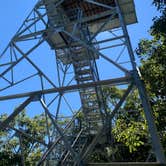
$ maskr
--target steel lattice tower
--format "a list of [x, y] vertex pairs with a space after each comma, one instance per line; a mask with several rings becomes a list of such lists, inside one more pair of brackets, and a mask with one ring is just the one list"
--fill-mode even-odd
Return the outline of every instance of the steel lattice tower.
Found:
[[[7, 119], [0, 123], [1, 130], [12, 130], [15, 132], [14, 137], [19, 137], [21, 148], [23, 136], [30, 139], [41, 145], [44, 151], [40, 161], [36, 161], [36, 165], [88, 165], [88, 157], [95, 149], [97, 145], [105, 146], [105, 144], [111, 144], [111, 134], [109, 131], [113, 123], [114, 118], [119, 111], [123, 111], [122, 107], [125, 102], [127, 97], [133, 92], [133, 88], [138, 90], [148, 125], [154, 154], [157, 162], [164, 163], [165, 159], [163, 151], [151, 112], [151, 108], [140, 76], [136, 64], [128, 33], [126, 26], [137, 22], [134, 4], [133, 0], [39, 0], [32, 11], [23, 23], [4, 51], [0, 56], [0, 100], [1, 104], [14, 100], [23, 103], [15, 109], [16, 103], [13, 104], [13, 110]], [[46, 123], [47, 135], [44, 141], [33, 138], [20, 127], [14, 127], [9, 124], [27, 107], [34, 106], [45, 113], [46, 122], [51, 121], [51, 127]], [[106, 102], [104, 98], [103, 86], [116, 86], [125, 89], [123, 95], [119, 101], [111, 105], [112, 111], [108, 111]], [[25, 165], [24, 160], [24, 154], [22, 151], [22, 165]], [[63, 122], [66, 120], [65, 125], [60, 127], [59, 122]], [[50, 54], [44, 50], [51, 48]], [[50, 58], [52, 55], [56, 61]]]

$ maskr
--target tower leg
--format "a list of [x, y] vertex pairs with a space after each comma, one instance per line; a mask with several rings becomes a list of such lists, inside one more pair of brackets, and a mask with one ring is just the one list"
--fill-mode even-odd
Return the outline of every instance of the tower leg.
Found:
[[157, 132], [157, 128], [155, 124], [150, 103], [149, 103], [147, 94], [145, 89], [144, 84], [141, 80], [137, 70], [137, 68], [135, 60], [134, 55], [131, 44], [127, 29], [124, 18], [123, 17], [118, 1], [119, 0], [116, 0], [117, 11], [119, 15], [119, 17], [120, 23], [123, 30], [124, 36], [125, 34], [126, 43], [128, 51], [131, 61], [134, 73], [133, 74], [136, 86], [137, 86], [142, 103], [145, 114], [145, 115], [147, 122], [150, 134], [152, 143], [152, 147], [156, 156], [157, 161], [161, 163], [166, 163], [166, 159], [165, 159], [163, 147], [162, 147], [159, 136]]
[[149, 130], [151, 138], [152, 143], [152, 147], [156, 156], [157, 161], [161, 163], [166, 163], [166, 161], [163, 148], [161, 144], [160, 140], [155, 123], [152, 113], [151, 105], [150, 105], [144, 84], [140, 79], [137, 72], [136, 74], [135, 72], [135, 77], [136, 85], [138, 89], [139, 93], [141, 99], [145, 114], [148, 125]]

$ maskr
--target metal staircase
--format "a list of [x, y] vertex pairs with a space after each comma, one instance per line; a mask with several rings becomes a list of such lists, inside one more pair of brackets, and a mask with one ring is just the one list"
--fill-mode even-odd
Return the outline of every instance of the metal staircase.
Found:
[[[76, 137], [72, 138], [74, 139], [70, 138], [69, 140], [71, 144], [71, 146], [75, 151], [75, 152], [80, 154], [85, 151], [85, 147], [87, 146], [88, 142], [88, 138], [85, 134], [83, 130], [84, 129], [80, 130]], [[62, 155], [61, 159], [58, 164], [59, 166], [64, 165], [74, 165], [74, 160], [73, 162], [72, 157], [69, 151], [64, 151], [63, 155]]]
[[[60, 32], [59, 34], [61, 39], [59, 40], [57, 39], [57, 34], [55, 35], [56, 36], [56, 39], [54, 38], [54, 34], [47, 34], [47, 36], [49, 36], [50, 35], [50, 37], [48, 37], [46, 39], [48, 43], [52, 46], [52, 49], [55, 49], [56, 50], [56, 56], [63, 62], [64, 65], [71, 64], [72, 64], [75, 72], [75, 80], [76, 80], [77, 84], [83, 84], [88, 82], [94, 82], [99, 80], [95, 60], [99, 58], [98, 55], [96, 55], [89, 50], [80, 46], [73, 46], [72, 49], [67, 48], [68, 45], [74, 45], [75, 42], [71, 40], [71, 42], [70, 39], [66, 38], [66, 35]], [[100, 110], [102, 105], [101, 96], [102, 95], [101, 88], [98, 87], [80, 89], [79, 93], [80, 93], [81, 103], [82, 103], [82, 109], [84, 114], [85, 114], [85, 118], [90, 123], [90, 122], [94, 121], [93, 115], [95, 114], [96, 116], [96, 123], [98, 123], [100, 119], [101, 121]], [[58, 1], [56, 0], [48, 1], [45, 0], [45, 5], [47, 10], [49, 22], [51, 26], [49, 27], [51, 32], [52, 25], [53, 27], [69, 28], [64, 25], [71, 20], [71, 18], [69, 18], [65, 15], [65, 12], [59, 7], [57, 8], [56, 11], [54, 7], [57, 4]], [[81, 36], [83, 36], [83, 38], [81, 39], [86, 40], [87, 42], [88, 38], [89, 37], [88, 34], [85, 35], [85, 33], [87, 33], [86, 30], [85, 31], [80, 29], [78, 29], [79, 27], [76, 28], [75, 33], [78, 37], [81, 38]], [[63, 41], [61, 42], [62, 45], [66, 45], [66, 48], [65, 49], [57, 49], [58, 42]], [[68, 39], [70, 41], [70, 43], [67, 42]], [[77, 12], [79, 12], [79, 10]], [[83, 35], [82, 33], [84, 33]], [[85, 38], [86, 35], [86, 38]]]
[[[46, 40], [53, 49], [55, 49], [57, 58], [65, 65], [72, 64], [74, 69], [75, 77], [77, 84], [82, 84], [94, 82], [99, 80], [96, 64], [95, 60], [100, 57], [88, 49], [78, 45], [75, 41], [71, 40], [64, 35], [61, 29], [70, 29], [64, 25], [74, 18], [68, 18], [63, 10], [59, 6], [56, 11], [54, 7], [58, 1], [54, 0], [50, 1], [45, 1], [45, 5], [47, 10], [49, 21], [50, 26], [49, 28], [50, 34], [47, 34]], [[97, 133], [104, 123], [102, 119], [103, 105], [104, 105], [102, 97], [102, 91], [100, 87], [86, 87], [88, 88], [83, 88], [79, 90], [80, 97], [82, 106], [83, 117], [82, 121], [85, 121], [81, 125], [81, 129], [78, 133], [74, 138], [68, 137], [68, 138], [71, 143], [72, 147], [76, 153], [82, 155], [88, 145], [91, 141], [89, 140], [91, 136], [94, 137]], [[71, 31], [76, 34], [79, 39], [89, 42], [90, 37], [86, 28], [84, 29], [79, 29], [79, 24], [77, 24], [74, 31], [72, 28]], [[71, 155], [69, 151], [65, 151], [63, 154], [59, 163], [59, 165], [73, 165]], [[52, 29], [53, 27], [59, 27], [59, 37], [57, 40], [57, 32], [55, 38]], [[69, 45], [73, 47], [72, 48], [68, 48]], [[82, 15], [77, 13], [76, 15]], [[76, 11], [81, 13], [79, 10]], [[82, 18], [77, 18], [80, 19]], [[60, 42], [60, 47], [59, 45]]]
[[[101, 94], [97, 93], [102, 91], [99, 91], [99, 87], [94, 87], [88, 88], [90, 87], [86, 88], [83, 88], [79, 90], [80, 97], [82, 106], [83, 118], [81, 124], [80, 130], [76, 136], [72, 139], [69, 137], [69, 141], [71, 141], [72, 140], [71, 145], [75, 152], [81, 155], [85, 152], [86, 148], [89, 144], [91, 142], [90, 138], [95, 136], [97, 133], [99, 128], [101, 128], [103, 124], [102, 119], [101, 107], [102, 101], [100, 100], [101, 98], [102, 92]], [[71, 63], [73, 66], [75, 74], [75, 79], [77, 83], [78, 84], [82, 84], [96, 81], [99, 79], [97, 73], [94, 72], [97, 71], [95, 64], [95, 58], [92, 54], [88, 54], [88, 50], [80, 48], [79, 51], [77, 48], [73, 48], [72, 53], [73, 54], [72, 58]], [[62, 158], [60, 162], [60, 165], [73, 165], [69, 151], [66, 151], [62, 156]], [[64, 62], [64, 58], [68, 55], [64, 54], [61, 53], [56, 55]], [[66, 51], [70, 53], [71, 50]], [[58, 50], [57, 53], [59, 53]]]
[[[85, 119], [89, 125], [90, 131], [92, 132], [95, 132], [95, 129], [92, 131], [94, 126], [93, 122], [94, 123], [99, 124], [99, 122], [101, 123], [100, 109], [99, 96], [101, 94], [98, 94], [97, 88], [91, 87], [93, 88], [88, 88], [80, 89], [80, 92], [79, 90], [82, 106], [83, 112], [85, 116]], [[95, 66], [92, 64], [95, 64], [95, 59], [89, 55], [86, 54], [86, 52], [81, 52], [81, 53], [76, 55], [76, 61], [74, 57], [73, 60], [73, 65], [75, 72], [75, 78], [77, 82], [77, 84], [83, 84], [85, 83], [97, 81], [99, 78], [97, 78], [97, 73], [95, 73]], [[93, 117], [98, 114], [95, 119]], [[82, 56], [83, 55], [85, 56]]]

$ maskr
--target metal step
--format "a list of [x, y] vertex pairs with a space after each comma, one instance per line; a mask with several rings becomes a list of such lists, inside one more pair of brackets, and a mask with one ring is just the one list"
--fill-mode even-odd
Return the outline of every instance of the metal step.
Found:
[[[88, 120], [95, 121], [99, 122], [101, 119], [101, 115], [91, 116], [90, 117], [88, 113], [87, 118]], [[94, 114], [95, 114], [95, 113], [94, 112]]]
[[89, 73], [85, 73], [87, 74], [80, 74], [78, 75], [77, 73], [77, 78], [78, 78], [91, 77], [93, 82], [93, 78], [91, 74]]
[[88, 107], [84, 107], [83, 105], [83, 110], [85, 110], [89, 112], [90, 111], [92, 111], [98, 109], [100, 108], [97, 106], [93, 107], [95, 106]]
[[78, 54], [78, 55], [73, 57], [73, 59], [77, 61], [88, 60], [98, 59], [99, 57], [95, 55], [96, 56], [88, 56], [85, 54], [82, 53]]
[[93, 105], [83, 104], [83, 108], [89, 110], [95, 110], [99, 108], [98, 104], [96, 103]]
[[75, 66], [81, 68], [79, 67], [83, 67], [88, 66], [89, 68], [90, 63], [89, 65], [89, 61], [85, 60], [87, 61], [83, 61], [75, 62], [74, 63]]
[[87, 89], [82, 89], [81, 93], [85, 95], [89, 95], [90, 94], [91, 95], [96, 94], [95, 89], [96, 88], [85, 88]]
[[100, 106], [96, 105], [91, 106], [83, 105], [83, 109], [88, 111], [92, 111], [97, 110], [100, 108], [98, 107]]
[[89, 100], [86, 102], [90, 101], [88, 102], [94, 102], [98, 103], [97, 98], [96, 96], [91, 97], [90, 94], [86, 94], [82, 93], [81, 99], [85, 101], [85, 100]]
[[77, 80], [81, 82], [90, 81], [94, 80], [93, 79], [93, 77], [91, 76], [82, 77], [82, 79], [80, 76], [80, 79], [77, 75], [76, 80]]
[[[84, 148], [86, 143], [87, 143], [88, 139], [84, 134], [84, 132], [82, 129], [77, 136], [75, 138], [72, 144], [72, 147], [76, 153], [80, 153], [83, 149]], [[62, 158], [61, 161], [62, 162], [61, 165], [73, 165], [72, 162], [71, 158], [70, 153], [71, 152], [67, 151]]]
[[[88, 93], [90, 94], [85, 93], [81, 93], [81, 99], [84, 100], [92, 101], [95, 100], [93, 101], [97, 100], [97, 98], [96, 93]], [[93, 94], [93, 98], [92, 96]]]
[[89, 69], [82, 69], [84, 70], [79, 70], [75, 72], [80, 75], [85, 74], [91, 74], [91, 70]]
[[101, 118], [101, 114], [99, 113], [92, 112], [88, 114], [88, 117], [93, 119], [95, 118], [98, 119], [96, 118]]
[[98, 102], [95, 100], [84, 100], [81, 102], [85, 105], [90, 106], [94, 105], [92, 106], [98, 105]]

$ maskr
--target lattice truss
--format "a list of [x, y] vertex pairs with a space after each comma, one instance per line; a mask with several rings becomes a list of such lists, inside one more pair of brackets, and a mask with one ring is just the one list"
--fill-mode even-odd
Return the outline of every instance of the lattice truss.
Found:
[[[126, 26], [136, 22], [136, 17], [133, 0], [101, 0], [96, 1], [88, 0], [79, 1], [75, 0], [41, 0], [35, 6], [20, 28], [11, 40], [5, 50], [0, 56], [0, 104], [4, 106], [3, 108], [11, 111], [7, 119], [0, 123], [1, 130], [11, 130], [12, 135], [2, 145], [8, 144], [13, 137], [19, 138], [21, 147], [17, 147], [18, 152], [24, 154], [21, 145], [21, 140], [25, 138], [35, 142], [37, 147], [39, 143], [43, 153], [40, 161], [36, 161], [36, 165], [41, 165], [47, 162], [54, 165], [80, 165], [87, 162], [89, 156], [98, 145], [112, 144], [111, 137], [110, 127], [116, 123], [116, 116], [119, 112], [124, 111], [123, 107], [127, 97], [133, 92], [133, 89], [138, 88], [139, 93], [148, 123], [152, 140], [153, 150], [158, 161], [162, 162], [164, 158], [154, 122], [150, 112], [150, 107], [144, 89], [143, 85], [139, 77]], [[44, 114], [46, 121], [45, 126], [47, 135], [41, 140], [31, 136], [23, 127], [10, 125], [25, 108], [31, 115]], [[102, 91], [105, 86], [109, 87], [113, 86], [124, 89], [124, 93], [120, 99], [109, 103], [109, 111]], [[24, 155], [22, 155], [22, 163], [24, 160]]]

